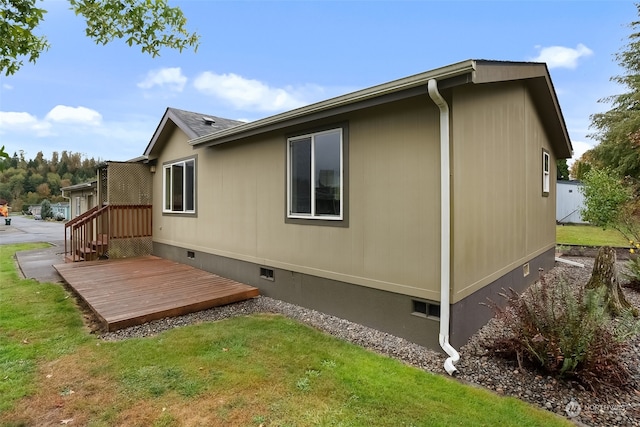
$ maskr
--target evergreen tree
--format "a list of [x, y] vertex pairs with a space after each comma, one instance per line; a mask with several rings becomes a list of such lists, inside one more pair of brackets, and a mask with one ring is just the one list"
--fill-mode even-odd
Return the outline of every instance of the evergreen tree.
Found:
[[46, 199], [42, 201], [41, 206], [41, 216], [43, 220], [49, 218], [53, 217], [53, 214], [51, 206], [50, 201]]
[[[636, 178], [640, 177], [640, 21], [636, 20], [629, 25], [631, 32], [628, 43], [615, 56], [617, 62], [625, 71], [624, 75], [615, 76], [610, 79], [626, 88], [625, 93], [604, 98], [601, 102], [611, 103], [611, 109], [607, 112], [591, 115], [591, 125], [596, 131], [590, 136], [601, 142], [594, 149], [590, 150], [597, 166], [603, 166], [610, 169], [620, 177], [630, 176]], [[640, 4], [636, 4], [637, 13], [640, 17]]]
[[568, 180], [570, 179], [569, 168], [566, 159], [561, 159], [556, 161], [557, 165], [557, 180]]

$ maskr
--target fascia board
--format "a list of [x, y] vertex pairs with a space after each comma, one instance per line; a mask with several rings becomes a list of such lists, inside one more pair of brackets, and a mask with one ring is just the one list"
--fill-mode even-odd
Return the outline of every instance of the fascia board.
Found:
[[468, 60], [434, 70], [415, 75], [323, 101], [276, 115], [217, 132], [212, 134], [190, 140], [189, 144], [195, 147], [217, 145], [293, 124], [300, 123], [324, 116], [333, 115], [337, 113], [350, 110], [355, 105], [373, 105], [367, 102], [379, 99], [383, 102], [387, 102], [392, 99], [394, 94], [425, 86], [430, 79], [442, 80], [474, 72], [476, 61]]

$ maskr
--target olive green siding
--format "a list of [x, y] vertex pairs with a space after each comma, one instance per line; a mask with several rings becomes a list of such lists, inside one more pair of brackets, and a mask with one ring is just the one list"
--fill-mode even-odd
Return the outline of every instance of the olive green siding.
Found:
[[84, 188], [79, 189], [65, 190], [64, 196], [69, 198], [70, 202], [70, 219], [75, 218], [96, 206], [97, 197], [96, 196], [96, 190], [95, 186], [89, 186]]
[[[439, 299], [439, 159], [438, 111], [425, 92], [424, 96], [415, 97], [341, 115], [315, 123], [273, 132], [216, 147], [192, 150], [181, 130], [176, 129], [157, 159], [158, 172], [164, 163], [196, 155], [197, 213], [193, 216], [162, 214], [161, 209], [154, 209], [154, 242], [175, 246], [310, 275], [433, 300]], [[324, 124], [348, 122], [348, 227], [338, 227], [285, 223], [286, 173], [286, 136], [296, 132], [302, 132]], [[154, 199], [160, 208], [162, 197], [162, 172], [154, 175]]]
[[[438, 301], [440, 281], [440, 219], [439, 112], [426, 95], [369, 108], [325, 120], [209, 148], [192, 149], [184, 132], [176, 128], [157, 159], [158, 171], [154, 177], [154, 198], [160, 207], [162, 198], [162, 164], [190, 157], [196, 157], [196, 215], [162, 214], [160, 209], [154, 209], [154, 242], [189, 249], [310, 275]], [[542, 196], [542, 149], [549, 150], [553, 166], [555, 157], [527, 87], [520, 82], [498, 84], [466, 85], [445, 93], [451, 108], [452, 238], [452, 304], [457, 302], [551, 248], [555, 242], [555, 195]], [[286, 136], [329, 124], [348, 122], [348, 227], [339, 227], [286, 223]], [[551, 167], [550, 181], [555, 183], [555, 167]]]
[[[453, 214], [452, 303], [457, 302], [553, 247], [555, 243], [555, 157], [529, 92], [522, 81], [498, 84], [471, 85], [455, 88], [452, 97], [452, 196]], [[543, 148], [551, 153], [551, 195], [542, 195], [542, 158]], [[536, 270], [529, 273], [537, 276]]]

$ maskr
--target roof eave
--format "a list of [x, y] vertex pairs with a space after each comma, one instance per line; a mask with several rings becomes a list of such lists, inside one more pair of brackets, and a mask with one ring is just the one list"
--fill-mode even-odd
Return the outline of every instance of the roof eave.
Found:
[[366, 101], [423, 86], [431, 79], [443, 80], [475, 72], [475, 60], [469, 60], [372, 87], [289, 111], [208, 135], [189, 140], [189, 144], [195, 147], [205, 147], [217, 145], [260, 133], [266, 130], [284, 127], [296, 121], [304, 121], [306, 117], [355, 105]]
[[544, 93], [548, 95], [544, 101], [545, 118], [549, 127], [557, 158], [568, 158], [572, 156], [573, 150], [566, 126], [547, 66], [543, 63], [478, 60], [467, 60], [440, 68], [393, 81], [320, 102], [200, 137], [190, 139], [189, 144], [195, 147], [208, 147], [226, 143], [319, 118], [370, 106], [375, 102], [383, 103], [403, 95], [408, 96], [426, 86], [429, 80], [435, 79], [442, 83], [443, 88], [469, 83], [479, 84], [515, 80], [543, 81], [546, 86]]

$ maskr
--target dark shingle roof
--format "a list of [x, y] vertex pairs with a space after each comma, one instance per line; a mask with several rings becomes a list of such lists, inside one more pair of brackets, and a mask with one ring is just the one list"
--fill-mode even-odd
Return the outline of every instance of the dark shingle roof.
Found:
[[198, 137], [204, 136], [215, 132], [236, 126], [245, 123], [240, 121], [222, 118], [215, 116], [182, 110], [174, 108], [168, 108], [168, 111], [172, 112], [174, 115]]
[[243, 124], [244, 122], [219, 117], [210, 115], [172, 108], [167, 108], [158, 126], [145, 150], [143, 155], [131, 161], [147, 160], [151, 157], [156, 156], [158, 151], [161, 149], [175, 127], [179, 128], [191, 139], [202, 137]]

